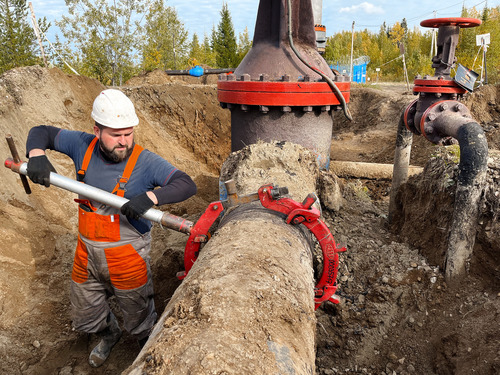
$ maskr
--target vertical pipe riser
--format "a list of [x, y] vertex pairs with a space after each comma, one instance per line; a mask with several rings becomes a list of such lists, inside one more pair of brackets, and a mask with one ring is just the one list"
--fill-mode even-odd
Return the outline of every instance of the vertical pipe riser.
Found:
[[[328, 85], [323, 76], [316, 71], [320, 70], [331, 81], [344, 82], [344, 77], [335, 75], [317, 50], [313, 10], [311, 0], [290, 0], [292, 43], [289, 38], [288, 0], [260, 1], [252, 48], [232, 75], [220, 78], [218, 84], [220, 104], [232, 110], [231, 124], [232, 152], [237, 151], [246, 146], [257, 142], [286, 141], [304, 146], [316, 154], [321, 168], [328, 168], [333, 124], [331, 110], [343, 100], [348, 103], [349, 85], [339, 102], [339, 90], [331, 97], [337, 86], [325, 90], [321, 86]], [[246, 83], [260, 83], [262, 89], [252, 91]], [[321, 1], [317, 1], [314, 6], [321, 5]], [[220, 95], [224, 91], [224, 98]]]
[[318, 162], [321, 168], [328, 168], [333, 124], [331, 113], [328, 111], [322, 112], [318, 110], [305, 112], [300, 108], [295, 108], [288, 113], [284, 113], [280, 108], [272, 108], [266, 113], [262, 113], [256, 110], [245, 112], [238, 108], [234, 108], [231, 113], [231, 122], [232, 126], [231, 133], [232, 151], [238, 151], [247, 145], [254, 144], [260, 141], [268, 142], [279, 141], [286, 141], [301, 145], [312, 151], [317, 157]]

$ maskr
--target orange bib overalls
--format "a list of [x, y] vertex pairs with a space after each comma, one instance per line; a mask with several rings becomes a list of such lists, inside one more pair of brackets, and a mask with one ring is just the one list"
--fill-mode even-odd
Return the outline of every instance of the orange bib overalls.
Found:
[[[79, 207], [79, 232], [72, 273], [71, 296], [73, 325], [77, 330], [90, 333], [98, 332], [106, 327], [106, 319], [110, 310], [107, 300], [111, 295], [115, 296], [124, 318], [124, 328], [140, 340], [148, 335], [156, 320], [156, 315], [153, 298], [153, 289], [149, 258], [151, 237], [149, 232], [141, 235], [117, 209], [103, 205], [95, 208], [90, 201], [78, 199]], [[125, 192], [125, 186], [131, 175], [142, 149], [139, 145], [135, 145], [122, 174], [112, 192], [123, 197]], [[95, 137], [88, 147], [78, 174], [78, 180], [83, 182], [97, 139]]]

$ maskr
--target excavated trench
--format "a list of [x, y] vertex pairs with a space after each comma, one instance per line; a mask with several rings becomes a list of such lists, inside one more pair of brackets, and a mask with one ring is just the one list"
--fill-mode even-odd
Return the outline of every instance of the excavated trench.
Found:
[[[490, 149], [489, 169], [474, 253], [467, 278], [449, 286], [442, 273], [443, 256], [456, 183], [456, 162], [452, 149], [436, 147], [419, 138], [414, 138], [411, 164], [425, 168], [423, 172], [410, 178], [399, 194], [400, 211], [391, 229], [387, 223], [390, 182], [386, 175], [350, 176], [348, 171], [338, 178], [332, 170], [309, 174], [305, 157], [296, 157], [296, 150], [267, 145], [241, 160], [240, 181], [253, 181], [241, 192], [250, 193], [262, 184], [273, 183], [289, 187], [295, 199], [301, 201], [307, 193], [316, 190], [322, 202], [323, 215], [337, 242], [349, 248], [341, 257], [339, 284], [340, 305], [326, 303], [309, 319], [286, 304], [313, 293], [301, 285], [301, 275], [310, 285], [312, 275], [287, 265], [293, 258], [266, 226], [266, 222], [238, 220], [219, 229], [230, 233], [230, 241], [219, 235], [202, 251], [195, 275], [181, 285], [175, 276], [182, 268], [186, 235], [154, 226], [152, 260], [158, 313], [166, 312], [161, 321], [165, 332], [148, 363], [147, 373], [188, 373], [181, 367], [190, 362], [195, 373], [290, 373], [286, 363], [276, 371], [276, 353], [280, 353], [280, 334], [297, 341], [292, 346], [308, 364], [296, 369], [295, 373], [427, 374], [499, 373], [500, 353], [494, 343], [500, 328], [498, 198], [500, 175], [500, 101], [499, 86], [485, 86], [465, 101], [486, 133]], [[72, 330], [69, 318], [69, 281], [76, 236], [76, 212], [72, 193], [33, 185], [33, 195], [24, 195], [18, 176], [3, 168], [0, 202], [1, 261], [0, 288], [1, 301], [0, 372], [7, 374], [117, 374], [129, 369], [140, 350], [133, 339], [126, 333], [103, 367], [94, 370], [87, 365], [87, 355], [97, 339]], [[210, 202], [217, 200], [221, 167], [230, 154], [229, 112], [219, 107], [212, 78], [175, 80], [159, 71], [134, 79], [121, 88], [136, 104], [141, 122], [137, 130], [138, 143], [165, 157], [194, 178], [200, 192], [188, 201], [162, 208], [195, 222]], [[0, 76], [0, 125], [5, 134], [12, 134], [21, 154], [29, 127], [44, 124], [89, 131], [91, 102], [103, 86], [95, 80], [62, 74], [59, 70], [30, 67], [12, 70]], [[350, 107], [356, 122], [348, 125], [339, 113], [335, 119], [331, 155], [333, 161], [392, 163], [397, 123], [401, 109], [414, 98], [394, 90], [353, 87]], [[75, 176], [70, 160], [53, 152], [49, 156], [59, 173], [71, 177]], [[252, 251], [252, 241], [269, 243], [269, 260]], [[248, 368], [230, 367], [235, 358], [247, 358]], [[266, 337], [271, 346], [250, 346], [256, 337]], [[229, 293], [240, 296], [241, 306], [226, 303]], [[220, 345], [221, 358], [206, 349]], [[0, 144], [1, 155], [8, 156], [7, 144]], [[273, 356], [261, 358], [259, 350]], [[316, 352], [300, 352], [312, 346]], [[205, 335], [189, 336], [201, 330]], [[241, 273], [232, 273], [236, 266]]]

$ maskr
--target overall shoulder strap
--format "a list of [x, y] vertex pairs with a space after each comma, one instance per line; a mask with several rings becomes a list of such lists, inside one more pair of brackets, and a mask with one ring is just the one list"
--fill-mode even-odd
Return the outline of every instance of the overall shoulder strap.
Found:
[[82, 182], [85, 176], [88, 166], [90, 162], [95, 145], [97, 142], [98, 138], [94, 136], [94, 138], [89, 145], [84, 156], [84, 158], [80, 169], [77, 173], [77, 181]]
[[123, 197], [126, 190], [125, 187], [126, 183], [128, 182], [136, 163], [139, 156], [144, 149], [140, 146], [136, 144], [128, 160], [124, 170], [123, 175], [119, 179], [117, 183], [112, 192], [113, 194], [115, 193], [119, 196]]

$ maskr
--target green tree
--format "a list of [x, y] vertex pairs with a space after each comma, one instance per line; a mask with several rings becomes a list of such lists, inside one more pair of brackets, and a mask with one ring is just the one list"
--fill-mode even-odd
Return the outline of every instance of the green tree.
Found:
[[252, 42], [250, 39], [247, 26], [245, 28], [244, 32], [239, 34], [239, 40], [237, 52], [237, 59], [235, 63], [234, 68], [236, 68], [240, 63], [246, 55], [251, 48], [252, 46]]
[[180, 67], [185, 67], [189, 58], [190, 48], [188, 40], [188, 33], [185, 29], [183, 24], [178, 17], [177, 12], [174, 7], [165, 6], [165, 0], [155, 0], [151, 5], [145, 21], [145, 42], [142, 48], [143, 68], [148, 71], [159, 68], [162, 69], [177, 69]]
[[110, 3], [106, 0], [65, 0], [68, 11], [68, 15], [63, 15], [61, 21], [55, 23], [60, 27], [62, 34], [66, 40], [66, 51], [71, 50], [71, 64], [75, 66], [80, 73], [95, 78], [108, 85], [118, 85], [137, 73], [136, 62], [137, 57], [135, 53], [138, 41], [140, 37], [141, 25], [135, 20], [141, 18], [145, 11], [147, 1], [121, 0], [116, 0]]
[[[0, 0], [0, 74], [15, 67], [32, 65], [43, 63], [38, 56], [39, 52], [38, 42], [32, 27], [28, 22], [28, 10], [26, 0]], [[42, 32], [46, 33], [50, 26], [45, 17], [37, 20], [38, 26]]]
[[481, 19], [483, 23], [487, 22], [489, 14], [489, 10], [487, 5], [487, 1], [486, 0], [485, 4], [481, 18]]
[[401, 23], [401, 27], [405, 30], [405, 35], [408, 31], [408, 27], [406, 18], [403, 18]]
[[218, 25], [217, 32], [215, 33], [214, 46], [214, 50], [216, 54], [216, 63], [219, 68], [235, 68], [238, 61], [237, 50], [237, 44], [233, 25], [227, 3], [224, 2], [220, 13], [221, 19]]
[[197, 65], [202, 62], [202, 57], [203, 53], [202, 48], [200, 45], [198, 37], [196, 33], [194, 33], [193, 36], [192, 40], [190, 44], [189, 56], [189, 60], [195, 64], [193, 65]]
[[216, 55], [213, 49], [211, 41], [209, 37], [205, 34], [202, 46], [203, 58], [202, 56], [201, 62], [206, 65], [210, 67], [215, 67], [216, 63]]
[[390, 33], [390, 38], [398, 47], [400, 43], [402, 43], [405, 35], [406, 30], [405, 29], [399, 22], [396, 22], [393, 26]]

